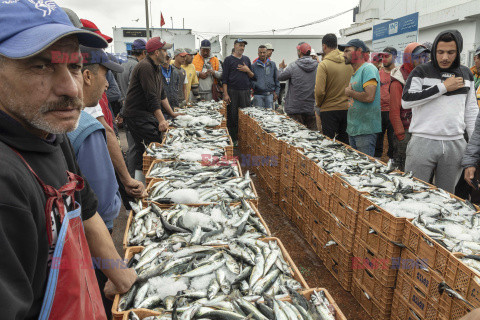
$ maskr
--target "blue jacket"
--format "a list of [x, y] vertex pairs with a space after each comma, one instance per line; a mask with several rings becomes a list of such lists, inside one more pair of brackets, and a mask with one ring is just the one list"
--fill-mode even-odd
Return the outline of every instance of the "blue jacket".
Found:
[[265, 65], [259, 60], [255, 61], [252, 65], [252, 71], [255, 75], [255, 80], [252, 81], [254, 95], [266, 95], [270, 94], [275, 91], [278, 96], [280, 89], [280, 83], [277, 76], [278, 71], [275, 62], [268, 59]]
[[117, 183], [113, 166], [107, 147], [104, 129], [103, 125], [90, 115], [82, 111], [77, 129], [67, 134], [74, 148], [78, 164], [82, 173], [97, 196], [98, 200], [98, 212], [105, 223], [108, 229], [112, 229], [114, 220], [118, 216], [121, 206], [121, 197], [119, 191], [119, 187]]

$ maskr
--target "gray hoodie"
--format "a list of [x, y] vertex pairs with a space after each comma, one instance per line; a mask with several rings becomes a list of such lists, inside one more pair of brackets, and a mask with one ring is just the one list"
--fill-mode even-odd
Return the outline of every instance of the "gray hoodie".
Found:
[[305, 56], [290, 64], [284, 69], [279, 69], [278, 78], [279, 81], [283, 81], [288, 80], [288, 90], [286, 96], [284, 109], [286, 114], [296, 114], [305, 113], [313, 115], [314, 111], [315, 99], [314, 94], [316, 75], [316, 71], [318, 66], [318, 62], [309, 56]]

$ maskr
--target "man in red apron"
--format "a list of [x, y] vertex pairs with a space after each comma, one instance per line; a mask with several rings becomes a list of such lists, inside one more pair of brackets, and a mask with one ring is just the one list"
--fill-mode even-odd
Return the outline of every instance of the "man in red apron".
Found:
[[92, 264], [92, 256], [109, 280], [104, 290], [108, 296], [127, 291], [136, 279], [135, 272], [119, 263], [120, 259], [105, 225], [96, 211], [97, 200], [87, 182], [82, 179], [71, 144], [65, 134], [76, 127], [82, 106], [82, 82], [79, 44], [100, 48], [107, 46], [104, 40], [91, 32], [74, 28], [65, 13], [52, 1], [34, 0], [0, 1], [0, 262], [0, 307], [2, 319], [106, 319]]

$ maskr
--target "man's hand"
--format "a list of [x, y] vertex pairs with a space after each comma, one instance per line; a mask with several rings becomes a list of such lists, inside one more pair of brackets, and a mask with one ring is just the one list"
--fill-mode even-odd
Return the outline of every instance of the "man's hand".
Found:
[[243, 65], [238, 65], [237, 70], [241, 71], [242, 72], [248, 73], [250, 70], [250, 69], [244, 62]]
[[119, 116], [121, 115], [119, 113], [115, 119], [115, 120], [117, 124], [122, 124], [123, 122], [123, 117]]
[[164, 120], [160, 122], [159, 121], [159, 125], [158, 128], [160, 132], [164, 132], [168, 130], [169, 125], [168, 121]]
[[353, 91], [352, 84], [349, 84], [349, 86], [345, 88], [345, 95], [348, 97], [352, 97], [353, 95], [354, 89]]
[[273, 94], [273, 100], [275, 103], [278, 99], [278, 97], [275, 91]]
[[200, 72], [198, 76], [200, 79], [206, 79], [208, 75], [208, 74], [204, 72]]
[[472, 187], [475, 189], [478, 189], [479, 185], [475, 186], [474, 185], [472, 180], [474, 179], [476, 170], [476, 167], [469, 167], [465, 169], [464, 178], [467, 183]]
[[405, 138], [405, 133], [397, 135], [397, 139], [400, 141], [403, 141]]
[[454, 91], [464, 87], [464, 81], [462, 77], [458, 77], [452, 76], [444, 81], [443, 83], [445, 86], [448, 92]]
[[139, 181], [132, 178], [125, 183], [124, 182], [125, 191], [131, 196], [135, 198], [143, 198], [147, 196], [147, 195], [144, 184], [140, 181]]
[[286, 65], [284, 60], [281, 60], [283, 61], [279, 64], [279, 68], [282, 69], [286, 68]]
[[207, 70], [206, 75], [209, 76], [213, 76], [215, 73], [216, 72], [212, 69], [208, 69], [210, 70]]
[[181, 115], [185, 115], [185, 113], [176, 113], [176, 112], [171, 115], [174, 119], [175, 118]]
[[137, 279], [137, 275], [135, 271], [132, 269], [127, 269], [129, 270], [128, 275], [124, 278], [125, 282], [122, 285], [122, 287], [119, 287], [115, 286], [111, 280], [108, 280], [106, 284], [105, 283], [104, 291], [105, 295], [108, 299], [113, 300], [115, 295], [118, 294], [122, 294], [128, 292]]
[[228, 104], [230, 104], [231, 100], [228, 94], [229, 93], [224, 92], [223, 100]]

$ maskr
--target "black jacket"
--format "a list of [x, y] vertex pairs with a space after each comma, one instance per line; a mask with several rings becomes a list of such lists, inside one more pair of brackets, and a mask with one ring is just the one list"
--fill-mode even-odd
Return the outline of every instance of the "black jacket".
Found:
[[[66, 170], [81, 175], [75, 159], [75, 153], [66, 135], [57, 135], [55, 141], [50, 143], [28, 132], [17, 122], [4, 113], [0, 111], [0, 258], [0, 307], [2, 319], [38, 319], [45, 291], [49, 269], [47, 265], [49, 250], [47, 237], [44, 211], [46, 200], [44, 193], [36, 179], [17, 155], [9, 146], [13, 147], [18, 150], [33, 169], [45, 183], [57, 189], [64, 185], [67, 181]], [[82, 191], [75, 193], [75, 200], [82, 205], [82, 220], [87, 220], [95, 214], [97, 207], [97, 198], [85, 180], [85, 186]], [[57, 220], [58, 231], [60, 226]]]

